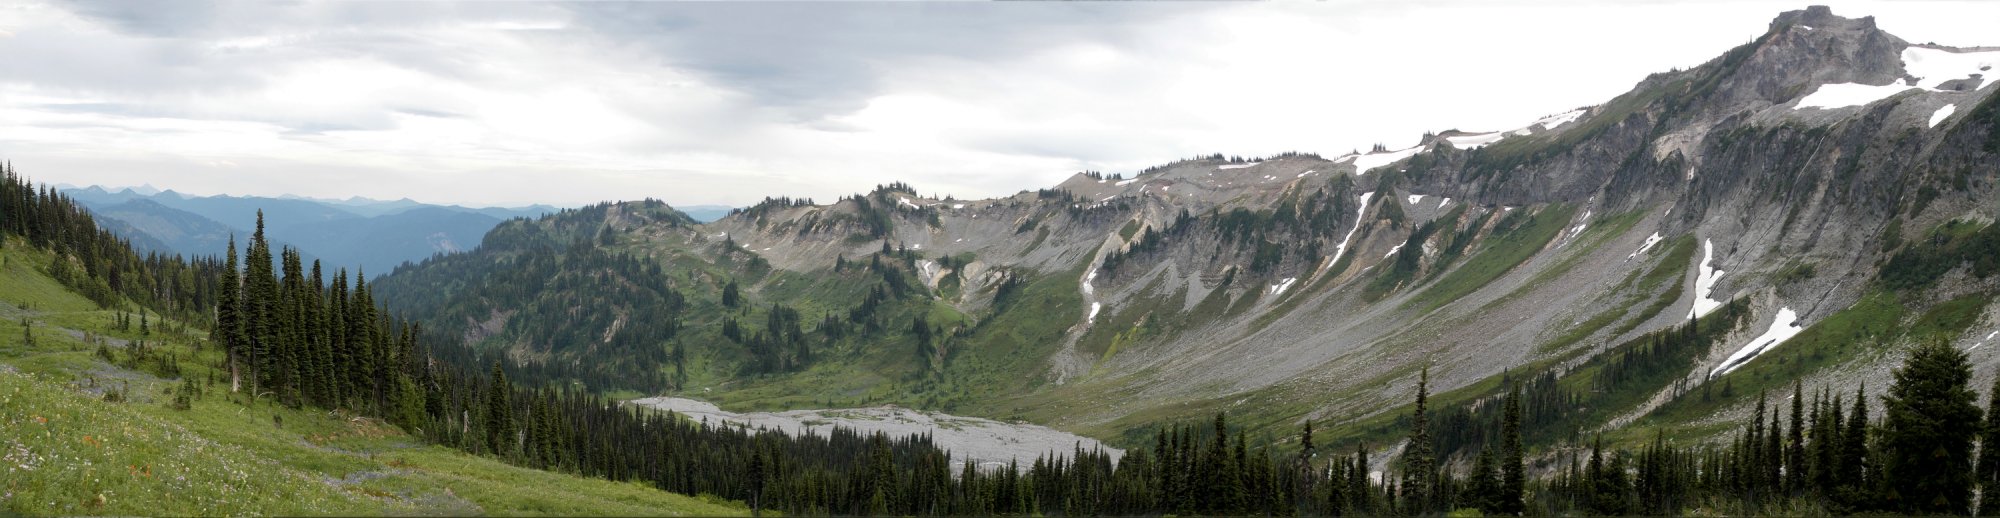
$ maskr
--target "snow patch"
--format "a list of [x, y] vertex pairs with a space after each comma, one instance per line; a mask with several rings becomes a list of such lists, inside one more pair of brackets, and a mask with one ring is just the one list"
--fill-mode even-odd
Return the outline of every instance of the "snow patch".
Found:
[[1447, 197], [1441, 200], [1438, 206], [1440, 208], [1444, 207], [1450, 203], [1452, 199]]
[[961, 209], [963, 209], [967, 206], [964, 204], [955, 204], [951, 207], [956, 210]]
[[1928, 123], [1928, 127], [1935, 127], [1940, 123], [1951, 116], [1955, 111], [1955, 104], [1947, 104], [1940, 108], [1930, 116]]
[[1584, 223], [1580, 223], [1571, 230], [1567, 239], [1574, 239], [1587, 228], [1589, 218], [1594, 214], [1588, 209], [1581, 219], [1585, 221]]
[[1455, 148], [1466, 150], [1475, 149], [1482, 147], [1501, 140], [1506, 137], [1507, 133], [1500, 132], [1486, 134], [1463, 136], [1446, 137], [1445, 140]]
[[1226, 170], [1252, 168], [1262, 163], [1260, 162], [1254, 162], [1246, 164], [1227, 164], [1218, 166], [1218, 169]]
[[1583, 109], [1579, 109], [1554, 115], [1538, 120], [1535, 124], [1541, 125], [1546, 129], [1552, 130], [1558, 127], [1576, 120], [1587, 112]]
[[1355, 156], [1352, 162], [1356, 169], [1356, 175], [1364, 175], [1370, 170], [1390, 164], [1407, 158], [1423, 150], [1422, 145], [1402, 150], [1389, 152], [1373, 153]]
[[1272, 295], [1281, 295], [1287, 291], [1295, 282], [1297, 278], [1286, 278], [1279, 283], [1271, 286], [1270, 290]]
[[1396, 244], [1386, 255], [1385, 253], [1384, 260], [1395, 256], [1404, 246], [1404, 244]]
[[1646, 253], [1664, 238], [1661, 234], [1655, 232], [1647, 238], [1640, 248], [1632, 254], [1628, 255], [1628, 259], [1636, 258], [1637, 255], [1642, 255]]
[[1816, 108], [1824, 109], [1863, 106], [1895, 95], [1904, 91], [1919, 88], [1898, 83], [1893, 83], [1886, 85], [1871, 85], [1852, 83], [1823, 84], [1812, 93], [1801, 99], [1793, 109]]
[[2000, 63], [2000, 51], [1966, 52], [1951, 52], [1946, 50], [1911, 46], [1904, 50], [1901, 57], [1907, 74], [1919, 78], [1916, 86], [1931, 90], [1935, 90], [1947, 82], [1979, 75], [1987, 80], [1986, 84], [1993, 84], [1991, 68]]
[[1708, 314], [1721, 306], [1722, 302], [1715, 300], [1711, 298], [1714, 285], [1726, 272], [1716, 269], [1712, 266], [1713, 256], [1712, 240], [1704, 240], [1704, 258], [1700, 264], [1696, 286], [1696, 298], [1690, 313], [1690, 318], [1699, 318]]
[[1095, 319], [1099, 314], [1102, 308], [1102, 304], [1098, 302], [1093, 302], [1087, 317], [1087, 323], [1091, 323], [1094, 324]]
[[1414, 194], [1408, 196], [1408, 203], [1412, 205], [1418, 204], [1426, 195], [1422, 195]]
[[1314, 170], [1308, 170], [1298, 175], [1299, 178], [1302, 178], [1315, 172]]
[[1763, 335], [1753, 340], [1730, 356], [1720, 365], [1711, 372], [1711, 377], [1723, 375], [1740, 367], [1763, 352], [1795, 336], [1804, 330], [1797, 324], [1798, 316], [1791, 308], [1781, 308], [1770, 329]]
[[[1988, 77], [1995, 63], [2000, 63], [2000, 51], [1970, 52], [1951, 52], [1945, 50], [1911, 46], [1905, 49], [1901, 56], [1906, 74], [1918, 78], [1914, 84], [1898, 81], [1885, 85], [1870, 85], [1854, 83], [1837, 83], [1824, 85], [1800, 100], [1794, 109], [1813, 108], [1837, 108], [1866, 105], [1912, 89], [1937, 91], [1944, 83], [1977, 75], [1988, 80], [1981, 87], [1995, 83]], [[1931, 117], [1933, 126], [1942, 119], [1935, 114]]]
[[920, 206], [912, 202], [909, 198], [905, 197], [898, 197], [899, 206], [904, 206], [912, 208], [921, 208]]
[[1126, 180], [1120, 181], [1113, 185], [1120, 187], [1124, 187], [1136, 181], [1136, 179], [1130, 179]]
[[1081, 284], [1081, 290], [1086, 295], [1094, 295], [1094, 290], [1092, 284], [1097, 276], [1099, 271], [1094, 270], [1088, 273]]

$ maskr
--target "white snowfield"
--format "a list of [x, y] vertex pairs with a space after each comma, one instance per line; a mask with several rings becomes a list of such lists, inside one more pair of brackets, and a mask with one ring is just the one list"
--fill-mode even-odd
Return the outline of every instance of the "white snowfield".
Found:
[[892, 406], [849, 409], [832, 409], [737, 413], [725, 411], [710, 403], [690, 399], [670, 397], [654, 397], [631, 400], [628, 405], [677, 412], [697, 421], [704, 420], [711, 425], [741, 426], [751, 430], [762, 429], [798, 436], [806, 434], [829, 435], [835, 427], [850, 429], [863, 434], [881, 432], [893, 437], [929, 433], [939, 447], [951, 452], [954, 469], [960, 469], [967, 460], [975, 461], [983, 469], [1004, 468], [1009, 461], [1018, 460], [1026, 465], [1038, 457], [1050, 453], [1067, 457], [1080, 446], [1085, 452], [1101, 449], [1117, 461], [1124, 451], [1106, 446], [1096, 440], [1033, 424], [1001, 422], [987, 419], [919, 411]]
[[1356, 175], [1364, 175], [1372, 169], [1390, 164], [1407, 158], [1423, 151], [1423, 147], [1420, 145], [1402, 150], [1361, 155], [1354, 156], [1352, 162], [1356, 169]]
[[1297, 280], [1296, 278], [1285, 278], [1279, 283], [1271, 286], [1270, 290], [1272, 295], [1281, 295], [1287, 291]]
[[1537, 121], [1535, 124], [1541, 125], [1546, 129], [1551, 130], [1568, 123], [1573, 122], [1586, 113], [1586, 109], [1577, 109], [1571, 111], [1553, 115]]
[[1218, 166], [1218, 169], [1227, 170], [1251, 168], [1261, 164], [1261, 162], [1254, 162], [1246, 164], [1227, 164]]
[[1393, 257], [1400, 252], [1400, 250], [1404, 248], [1404, 244], [1397, 244], [1383, 257], [1386, 259]]
[[[1822, 85], [1812, 93], [1800, 99], [1793, 109], [1817, 108], [1826, 109], [1867, 105], [1912, 89], [1935, 91], [1946, 82], [1978, 75], [1987, 80], [1979, 87], [1983, 89], [1994, 83], [1992, 67], [2000, 61], [2000, 51], [1969, 52], [1957, 53], [1944, 50], [1912, 46], [1905, 49], [1901, 55], [1906, 73], [1918, 79], [1914, 85], [1898, 80], [1885, 85], [1870, 85], [1855, 83], [1835, 83]], [[1935, 114], [1931, 117], [1933, 126], [1941, 119]]]
[[1455, 148], [1465, 150], [1475, 149], [1500, 141], [1506, 137], [1508, 133], [1500, 132], [1486, 134], [1446, 137], [1445, 140]]
[[1653, 247], [1659, 243], [1664, 237], [1660, 234], [1656, 232], [1647, 238], [1640, 248], [1633, 253], [1628, 255], [1628, 259], [1636, 258], [1636, 256], [1645, 254]]
[[1791, 308], [1781, 308], [1770, 328], [1765, 334], [1754, 339], [1730, 356], [1711, 373], [1711, 377], [1724, 375], [1740, 367], [1760, 354], [1802, 332], [1804, 328], [1798, 325], [1798, 315]]
[[1440, 208], [1450, 204], [1452, 198], [1446, 197], [1441, 200], [1438, 206]]
[[1887, 98], [1907, 90], [1917, 88], [1897, 83], [1877, 86], [1853, 83], [1822, 84], [1817, 90], [1800, 100], [1794, 109], [1815, 108], [1823, 109], [1862, 106]]
[[905, 197], [898, 197], [899, 205], [908, 207], [913, 208], [921, 208], [920, 206], [912, 202], [909, 198]]
[[1421, 202], [1421, 201], [1426, 195], [1414, 194], [1408, 196], [1407, 200], [1410, 205], [1415, 205]]
[[1699, 269], [1696, 287], [1696, 297], [1690, 315], [1693, 319], [1705, 316], [1721, 306], [1722, 302], [1710, 298], [1715, 284], [1726, 272], [1713, 268], [1712, 264], [1713, 256], [1713, 249], [1712, 240], [1704, 240], [1704, 257], [1699, 265]]
[[1095, 319], [1101, 311], [1103, 305], [1099, 302], [1093, 302], [1088, 314], [1086, 323], [1094, 324]]
[[1930, 117], [1928, 122], [1928, 126], [1933, 128], [1951, 116], [1955, 111], [1955, 104], [1946, 104], [1933, 113]]

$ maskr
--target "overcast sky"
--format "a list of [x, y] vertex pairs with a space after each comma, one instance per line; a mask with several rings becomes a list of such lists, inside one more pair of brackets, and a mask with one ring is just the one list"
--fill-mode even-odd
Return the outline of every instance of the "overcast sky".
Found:
[[[986, 198], [1050, 185], [1077, 171], [1129, 172], [1197, 154], [1263, 155], [1292, 150], [1335, 154], [1372, 145], [1408, 146], [1427, 130], [1498, 130], [1613, 97], [1650, 73], [1697, 65], [1761, 34], [1775, 15], [1804, 3], [1739, 1], [1479, 1], [1341, 0], [1307, 3], [427, 3], [373, 2], [307, 3], [48, 2], [0, 0], [0, 156], [40, 182], [154, 186], [198, 194], [350, 196], [488, 205], [560, 204], [654, 197], [678, 205], [751, 203], [769, 194], [830, 200], [899, 179], [930, 193]], [[1876, 17], [1880, 26], [1912, 42], [2000, 46], [2000, 2], [1829, 2], [1837, 15]]]

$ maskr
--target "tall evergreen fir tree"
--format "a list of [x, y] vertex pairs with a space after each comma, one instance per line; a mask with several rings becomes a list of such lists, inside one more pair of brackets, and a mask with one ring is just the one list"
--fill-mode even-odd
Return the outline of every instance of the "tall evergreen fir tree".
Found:
[[211, 340], [224, 350], [230, 376], [231, 392], [238, 392], [241, 388], [240, 356], [243, 352], [243, 324], [241, 312], [241, 281], [234, 235], [229, 238], [225, 264], [217, 290], [216, 324], [211, 333]]
[[1348, 489], [1347, 493], [1349, 514], [1356, 515], [1364, 515], [1376, 513], [1377, 508], [1374, 504], [1374, 498], [1369, 487], [1371, 472], [1365, 444], [1357, 444], [1352, 468], [1349, 472]]
[[503, 458], [508, 457], [511, 451], [513, 423], [510, 395], [511, 389], [501, 364], [497, 359], [493, 365], [489, 393], [487, 397], [486, 430], [488, 451]]
[[1522, 393], [1518, 385], [1512, 388], [1505, 402], [1501, 431], [1502, 449], [1501, 467], [1502, 479], [1499, 500], [1495, 508], [1495, 514], [1511, 516], [1522, 515], [1525, 511], [1525, 494], [1526, 478], [1523, 441], [1521, 435]]
[[272, 348], [280, 327], [277, 321], [277, 285], [269, 243], [265, 236], [263, 212], [259, 209], [255, 229], [245, 257], [244, 295], [242, 301], [248, 345], [252, 397], [262, 397], [267, 389], [268, 379], [273, 370]]
[[346, 272], [343, 268], [335, 273], [325, 301], [327, 315], [325, 331], [327, 344], [331, 357], [329, 401], [332, 407], [352, 407], [355, 388], [350, 381], [358, 355], [349, 342], [350, 332], [348, 322], [348, 293]]
[[354, 360], [350, 366], [350, 381], [347, 385], [354, 388], [357, 405], [371, 409], [380, 409], [382, 389], [377, 380], [377, 371], [383, 367], [377, 354], [380, 335], [376, 320], [376, 310], [366, 284], [365, 273], [357, 272], [349, 302], [348, 321], [348, 331], [349, 351]]
[[1427, 404], [1428, 394], [1428, 365], [1421, 370], [1412, 417], [1412, 422], [1407, 449], [1404, 460], [1403, 507], [1413, 514], [1427, 514], [1432, 510], [1433, 496], [1431, 492], [1434, 486], [1433, 478], [1436, 472], [1436, 461], [1429, 429]]
[[1896, 511], [1915, 514], [1970, 514], [1974, 478], [1972, 467], [1973, 441], [1979, 435], [1982, 411], [1976, 404], [1978, 395], [1970, 388], [1971, 368], [1965, 353], [1939, 340], [1918, 345], [1894, 376], [1894, 381], [1883, 399], [1885, 411], [1881, 439], [1888, 464], [1883, 467], [1887, 503]]
[[1866, 402], [1866, 388], [1864, 384], [1857, 388], [1853, 405], [1841, 434], [1843, 444], [1837, 465], [1837, 482], [1839, 487], [1835, 500], [1844, 510], [1860, 510], [1873, 507], [1874, 500], [1870, 490], [1874, 477], [1868, 453], [1869, 444], [1868, 409]]

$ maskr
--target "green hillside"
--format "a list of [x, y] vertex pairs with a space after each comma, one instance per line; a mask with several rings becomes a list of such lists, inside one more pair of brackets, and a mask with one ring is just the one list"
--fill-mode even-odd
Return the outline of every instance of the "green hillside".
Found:
[[[51, 256], [12, 238], [0, 253], [0, 317], [12, 328], [0, 338], [0, 445], [0, 511], [27, 515], [112, 514], [165, 515], [412, 515], [416, 514], [587, 515], [748, 515], [742, 503], [682, 496], [633, 483], [617, 483], [510, 466], [494, 459], [427, 444], [380, 420], [309, 408], [293, 409], [264, 400], [247, 405], [230, 396], [220, 371], [221, 353], [202, 346], [204, 332], [177, 333], [182, 324], [147, 315], [143, 331], [137, 315], [99, 307], [46, 275]], [[202, 394], [175, 408], [178, 393]]]

